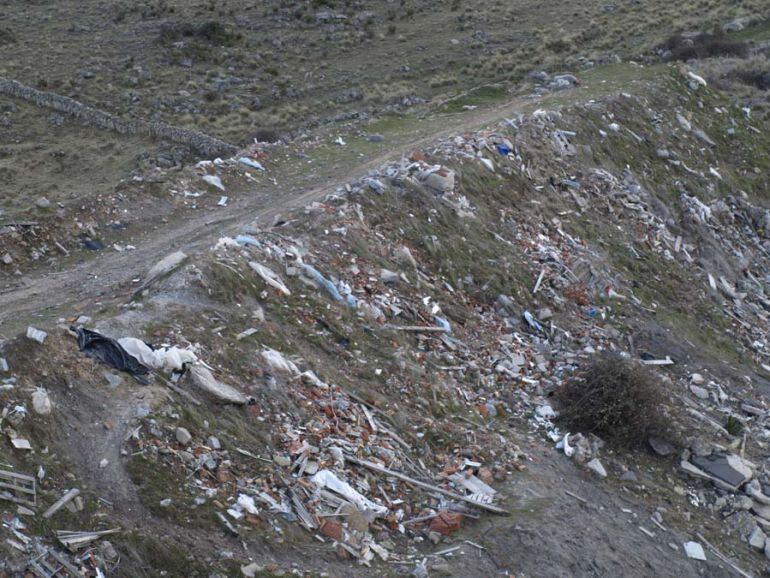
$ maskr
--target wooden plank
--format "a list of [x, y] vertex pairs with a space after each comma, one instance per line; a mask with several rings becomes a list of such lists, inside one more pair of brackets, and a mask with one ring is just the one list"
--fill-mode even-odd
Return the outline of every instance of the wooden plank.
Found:
[[55, 513], [73, 499], [80, 494], [80, 489], [74, 488], [65, 493], [62, 497], [53, 504], [43, 513], [43, 517], [47, 519], [54, 515]]
[[32, 476], [24, 474], [20, 474], [18, 473], [5, 470], [0, 470], [0, 478], [17, 479], [33, 483], [34, 484], [36, 479]]
[[510, 512], [491, 504], [481, 503], [470, 497], [461, 495], [437, 486], [425, 483], [400, 473], [388, 469], [373, 462], [359, 459], [353, 456], [345, 455], [345, 459], [352, 463], [403, 481], [424, 489], [442, 494], [457, 500], [469, 503], [478, 508], [483, 509], [501, 515], [510, 515]]

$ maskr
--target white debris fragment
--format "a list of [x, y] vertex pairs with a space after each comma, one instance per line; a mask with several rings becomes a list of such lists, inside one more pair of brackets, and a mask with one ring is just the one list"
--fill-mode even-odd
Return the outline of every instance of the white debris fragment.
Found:
[[707, 85], [707, 83], [704, 78], [696, 74], [691, 71], [687, 71], [687, 75], [695, 84], [704, 87], [708, 86]]
[[32, 340], [36, 341], [41, 344], [43, 343], [47, 336], [47, 333], [41, 330], [39, 330], [29, 325], [26, 332], [26, 337]]
[[267, 348], [260, 353], [263, 360], [274, 370], [295, 375], [299, 375], [300, 371], [294, 363], [287, 359], [279, 352], [273, 349]]
[[259, 162], [247, 157], [239, 157], [238, 162], [250, 167], [261, 171], [265, 171], [264, 166]]
[[168, 372], [181, 371], [185, 364], [195, 363], [198, 359], [196, 354], [190, 349], [182, 349], [175, 346], [155, 349], [150, 348], [147, 344], [139, 339], [131, 337], [125, 337], [117, 340], [126, 352], [147, 367]]
[[45, 416], [50, 414], [52, 410], [52, 405], [49, 396], [45, 389], [39, 387], [35, 389], [32, 395], [32, 403], [33, 409], [37, 414]]
[[685, 552], [689, 558], [697, 560], [706, 561], [705, 553], [702, 546], [697, 542], [690, 541], [683, 544]]
[[220, 177], [215, 175], [210, 175], [206, 174], [201, 178], [207, 183], [222, 191], [226, 190], [222, 182]]
[[341, 495], [354, 504], [359, 509], [364, 511], [369, 510], [374, 512], [378, 515], [383, 515], [388, 512], [388, 508], [375, 503], [359, 493], [346, 482], [342, 481], [332, 472], [328, 470], [319, 470], [310, 480], [319, 487], [325, 488]]
[[282, 280], [280, 276], [268, 267], [257, 262], [253, 261], [248, 264], [267, 284], [276, 289], [286, 296], [290, 296], [291, 293]]

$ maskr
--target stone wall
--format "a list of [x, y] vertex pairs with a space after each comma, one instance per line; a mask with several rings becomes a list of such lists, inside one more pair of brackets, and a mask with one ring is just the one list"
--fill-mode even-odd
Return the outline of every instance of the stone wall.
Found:
[[159, 121], [129, 120], [94, 108], [70, 98], [49, 92], [41, 91], [11, 79], [0, 77], [0, 93], [69, 115], [85, 124], [123, 134], [148, 136], [155, 139], [168, 141], [187, 146], [192, 150], [208, 158], [233, 155], [236, 151], [236, 147], [198, 131], [183, 129]]

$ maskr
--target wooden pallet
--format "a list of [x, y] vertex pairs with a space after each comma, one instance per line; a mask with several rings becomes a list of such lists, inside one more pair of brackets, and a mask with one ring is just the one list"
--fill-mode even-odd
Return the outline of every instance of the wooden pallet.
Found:
[[30, 560], [28, 566], [39, 578], [80, 578], [81, 576], [76, 567], [70, 563], [60, 554], [54, 550], [44, 549], [41, 552]]
[[36, 482], [35, 477], [3, 470], [0, 470], [0, 500], [5, 500], [34, 508], [36, 507]]

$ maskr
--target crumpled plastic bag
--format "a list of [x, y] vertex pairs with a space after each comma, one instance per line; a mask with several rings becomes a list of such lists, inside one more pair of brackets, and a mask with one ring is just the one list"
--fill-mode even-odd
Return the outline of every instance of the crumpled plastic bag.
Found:
[[182, 349], [175, 346], [153, 349], [144, 342], [139, 339], [131, 337], [125, 337], [117, 340], [119, 345], [130, 355], [144, 365], [153, 369], [164, 371], [170, 373], [174, 371], [181, 371], [185, 364], [195, 363], [198, 359], [194, 352], [188, 349]]
[[276, 289], [286, 296], [290, 296], [291, 292], [286, 286], [280, 276], [268, 267], [255, 261], [253, 261], [248, 264], [267, 284]]
[[360, 510], [370, 510], [374, 512], [379, 516], [386, 514], [389, 511], [387, 507], [377, 504], [356, 491], [350, 484], [339, 479], [334, 473], [329, 470], [319, 470], [310, 480], [318, 486], [325, 488], [339, 494], [355, 505]]
[[261, 356], [266, 363], [274, 370], [295, 375], [300, 375], [300, 370], [294, 363], [287, 359], [279, 352], [275, 350], [267, 348], [260, 353]]

